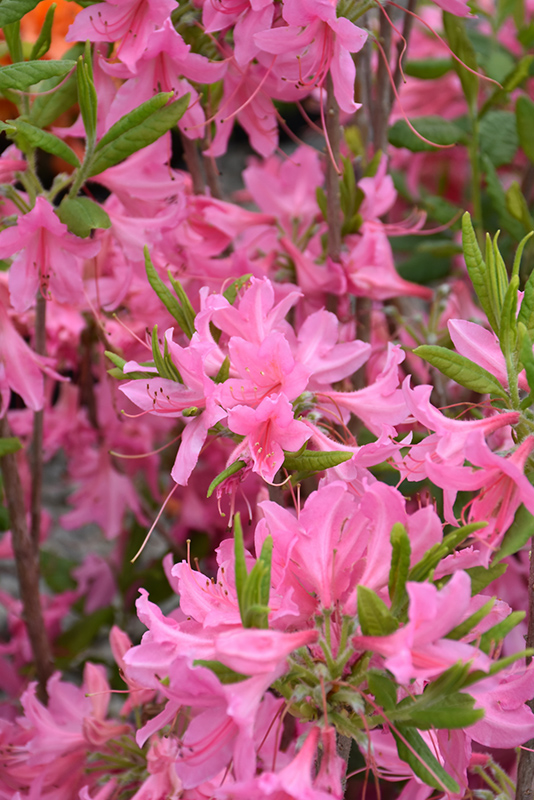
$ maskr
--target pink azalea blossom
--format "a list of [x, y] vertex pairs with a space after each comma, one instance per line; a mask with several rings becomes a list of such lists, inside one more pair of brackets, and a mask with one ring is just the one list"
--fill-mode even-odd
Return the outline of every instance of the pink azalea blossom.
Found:
[[174, 0], [116, 0], [112, 3], [105, 0], [95, 8], [91, 6], [79, 12], [69, 30], [65, 41], [120, 42], [116, 52], [117, 56], [129, 69], [134, 70], [146, 47], [151, 32], [164, 23], [176, 6]]
[[303, 422], [295, 420], [292, 406], [284, 393], [273, 396], [269, 396], [263, 399], [256, 409], [241, 405], [237, 405], [228, 412], [228, 425], [231, 430], [246, 437], [235, 453], [238, 458], [238, 453], [247, 450], [253, 461], [253, 471], [258, 472], [264, 480], [271, 482], [284, 461], [283, 449], [292, 452], [300, 450], [312, 433]]
[[68, 232], [66, 225], [60, 222], [52, 207], [43, 197], [39, 195], [32, 210], [19, 218], [16, 226], [0, 231], [0, 259], [16, 255], [9, 272], [9, 282], [11, 302], [16, 311], [22, 312], [32, 307], [38, 288], [45, 297], [53, 296], [58, 302], [75, 304], [84, 300], [81, 259], [94, 257], [100, 249], [100, 242], [96, 240], [82, 240]]
[[431, 680], [459, 661], [470, 663], [473, 669], [488, 670], [491, 664], [490, 658], [465, 642], [444, 638], [446, 634], [462, 621], [468, 611], [471, 595], [471, 580], [466, 572], [456, 572], [444, 589], [438, 590], [433, 584], [408, 582], [406, 586], [410, 601], [408, 623], [389, 636], [356, 636], [353, 641], [355, 647], [370, 650], [385, 656], [385, 667], [393, 673], [398, 683], [406, 683], [415, 678]]

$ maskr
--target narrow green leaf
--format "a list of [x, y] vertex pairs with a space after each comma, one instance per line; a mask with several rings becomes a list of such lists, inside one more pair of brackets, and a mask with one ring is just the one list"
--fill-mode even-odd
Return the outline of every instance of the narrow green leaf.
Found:
[[181, 305], [184, 318], [187, 327], [184, 331], [189, 338], [191, 338], [195, 332], [195, 312], [189, 299], [180, 282], [174, 279], [171, 274], [170, 270], [168, 270], [168, 277]]
[[88, 143], [88, 147], [93, 147], [96, 138], [97, 116], [97, 109], [98, 101], [95, 87], [92, 75], [92, 67], [90, 55], [86, 50], [85, 55], [79, 57], [77, 64], [76, 78], [77, 82], [78, 100]]
[[23, 18], [23, 17], [37, 6], [40, 0], [3, 0], [0, 4], [0, 28], [2, 28]]
[[357, 588], [358, 617], [363, 636], [386, 636], [397, 630], [398, 626], [398, 622], [392, 615], [385, 603], [378, 596], [374, 591], [360, 584]]
[[[42, 129], [48, 127], [64, 112], [77, 102], [77, 86], [76, 75], [74, 71], [66, 80], [62, 77], [53, 77], [44, 81], [40, 87], [41, 92], [33, 101], [31, 105], [29, 121]], [[76, 60], [83, 51], [83, 46], [78, 43], [67, 51], [64, 58]]]
[[230, 360], [228, 356], [226, 356], [213, 381], [218, 384], [225, 382], [229, 378], [230, 370]]
[[517, 181], [513, 181], [506, 192], [506, 207], [510, 214], [522, 224], [525, 230], [529, 233], [534, 229], [534, 221], [530, 213], [528, 204]]
[[525, 325], [530, 339], [534, 341], [534, 271], [533, 269], [526, 282], [524, 288], [524, 295], [517, 319], [519, 324], [521, 323]]
[[503, 575], [507, 569], [507, 565], [501, 563], [490, 567], [487, 569], [483, 567], [473, 567], [466, 570], [471, 579], [471, 594], [474, 596], [482, 591], [492, 582]]
[[132, 380], [137, 379], [151, 379], [157, 377], [157, 373], [145, 372], [135, 372], [124, 374], [123, 369], [124, 365], [127, 363], [125, 359], [110, 351], [105, 350], [105, 355], [116, 365], [114, 369], [108, 370], [108, 374], [115, 378]]
[[81, 197], [71, 198], [65, 197], [57, 210], [57, 215], [63, 223], [67, 224], [69, 231], [82, 238], [86, 238], [96, 229], [108, 229], [111, 225], [111, 221], [107, 213], [104, 208], [87, 197]]
[[[435, 116], [417, 117], [411, 123], [419, 134], [437, 145], [450, 145], [459, 143], [465, 138], [462, 129], [441, 117]], [[405, 120], [397, 120], [388, 132], [388, 142], [398, 148], [406, 148], [413, 152], [435, 151], [435, 147], [419, 138], [411, 129]]]
[[529, 160], [534, 164], [534, 138], [532, 134], [534, 130], [534, 102], [526, 95], [520, 95], [516, 103], [516, 115], [517, 129], [520, 145]]
[[482, 256], [472, 224], [469, 213], [465, 212], [462, 218], [462, 239], [465, 263], [471, 280], [482, 307], [486, 313], [489, 322], [494, 331], [498, 332], [498, 324], [489, 292], [488, 268]]
[[181, 378], [177, 369], [168, 355], [167, 350], [167, 344], [165, 340], [165, 352], [162, 356], [158, 340], [158, 327], [156, 324], [152, 331], [152, 351], [155, 365], [158, 371], [159, 376], [165, 379], [172, 380], [178, 382], [182, 382]]
[[143, 103], [132, 111], [120, 118], [106, 133], [99, 141], [96, 147], [96, 152], [117, 139], [149, 118], [155, 112], [166, 104], [173, 96], [173, 92], [161, 92]]
[[54, 2], [49, 8], [45, 16], [42, 27], [37, 39], [34, 44], [30, 56], [30, 60], [37, 60], [43, 57], [48, 51], [50, 47], [52, 38], [52, 27], [54, 19], [54, 15], [57, 6]]
[[240, 514], [239, 512], [234, 515], [234, 548], [235, 560], [234, 564], [235, 578], [235, 584], [242, 623], [244, 620], [245, 609], [244, 602], [244, 594], [248, 578], [248, 571], [246, 566], [246, 562], [242, 528], [241, 523]]
[[216, 476], [212, 482], [211, 482], [207, 492], [207, 498], [211, 497], [215, 489], [225, 480], [238, 472], [246, 466], [246, 462], [241, 460], [237, 460]]
[[184, 332], [188, 326], [181, 306], [177, 299], [163, 282], [159, 276], [151, 260], [147, 245], [144, 250], [145, 263], [145, 267], [149, 283], [157, 295], [169, 312], [176, 320]]
[[480, 121], [479, 126], [480, 146], [482, 154], [486, 154], [496, 168], [512, 161], [519, 146], [519, 142], [515, 114], [511, 112], [498, 109], [489, 111]]
[[134, 153], [158, 140], [162, 135], [175, 126], [188, 108], [190, 93], [176, 101], [159, 109], [141, 123], [123, 133], [111, 142], [101, 148], [96, 154], [88, 176], [92, 177], [121, 162]]
[[[472, 70], [477, 71], [478, 67], [474, 49], [466, 33], [464, 20], [447, 12], [443, 12], [443, 19], [444, 27], [450, 48], [460, 61]], [[470, 110], [473, 115], [476, 111], [478, 96], [479, 78], [455, 60], [453, 66], [458, 75]]]
[[522, 323], [518, 323], [518, 328], [520, 345], [518, 349], [520, 361], [525, 370], [526, 375], [530, 390], [529, 397], [523, 401], [527, 408], [531, 403], [529, 401], [530, 397], [534, 391], [534, 356], [531, 339], [526, 328]]
[[271, 581], [272, 556], [273, 548], [273, 539], [271, 535], [268, 535], [263, 542], [259, 560], [265, 567], [265, 571], [259, 586], [259, 602], [264, 607], [268, 607], [270, 597]]
[[519, 275], [520, 268], [522, 256], [524, 249], [531, 238], [534, 234], [534, 231], [531, 231], [519, 242], [514, 259], [512, 271], [512, 276]]
[[6, 66], [0, 68], [0, 92], [11, 90], [27, 91], [32, 86], [48, 78], [55, 76], [64, 75], [75, 68], [76, 62], [68, 60], [41, 61], [30, 61], [13, 64]]
[[18, 451], [22, 448], [22, 444], [18, 437], [5, 437], [0, 439], [0, 458], [7, 455], [16, 453]]
[[469, 616], [461, 623], [450, 631], [445, 638], [454, 640], [458, 640], [464, 637], [490, 613], [495, 603], [495, 598], [493, 597], [488, 600], [480, 609]]
[[285, 457], [283, 467], [289, 471], [310, 472], [322, 471], [339, 465], [349, 460], [353, 454], [347, 451], [312, 451], [306, 450], [299, 455], [292, 453], [285, 453]]
[[237, 295], [238, 291], [249, 281], [252, 276], [252, 273], [248, 273], [233, 281], [224, 292], [223, 295], [232, 306], [235, 302]]
[[328, 210], [327, 207], [327, 198], [324, 189], [321, 187], [316, 187], [316, 200], [322, 215], [325, 220], [327, 219]]
[[513, 611], [509, 616], [489, 629], [482, 635], [478, 646], [483, 652], [488, 653], [498, 644], [526, 617], [526, 611]]
[[404, 603], [406, 593], [405, 586], [410, 567], [411, 550], [410, 541], [404, 526], [399, 523], [395, 523], [390, 534], [390, 538], [392, 549], [391, 565], [389, 574], [388, 587], [389, 596], [391, 601], [391, 611], [394, 616]]
[[497, 564], [505, 558], [521, 550], [533, 536], [534, 528], [534, 517], [522, 504], [516, 512], [513, 523], [508, 529], [503, 539], [501, 546], [493, 558], [492, 564]]
[[193, 661], [193, 666], [199, 666], [204, 667], [212, 671], [218, 678], [223, 685], [234, 684], [248, 679], [249, 676], [238, 673], [220, 662], [215, 660], [209, 660], [197, 659]]
[[511, 216], [506, 207], [506, 195], [495, 167], [486, 155], [482, 155], [481, 159], [486, 177], [487, 193], [490, 199], [494, 209], [498, 213], [500, 226], [510, 233], [515, 240], [520, 241], [523, 235], [523, 227], [515, 218]]
[[519, 277], [516, 275], [512, 277], [504, 298], [501, 315], [499, 338], [503, 353], [511, 356], [515, 349], [517, 338], [517, 307], [519, 283]]
[[416, 729], [406, 726], [396, 726], [397, 730], [391, 728], [391, 732], [396, 741], [398, 754], [400, 758], [408, 764], [416, 775], [428, 785], [440, 790], [460, 795], [460, 788], [456, 782], [443, 768], [432, 753]]
[[411, 569], [408, 577], [410, 581], [424, 581], [431, 577], [433, 571], [440, 561], [448, 555], [474, 532], [482, 529], [487, 526], [487, 522], [478, 522], [476, 523], [471, 523], [455, 530], [445, 536], [443, 541], [432, 546], [417, 563]]
[[427, 58], [429, 59], [408, 60], [404, 66], [404, 71], [406, 75], [420, 79], [430, 80], [434, 80], [441, 77], [454, 68], [452, 59], [435, 59]]
[[[466, 693], [456, 692], [452, 694], [443, 695], [431, 703], [418, 704], [418, 696], [414, 702], [410, 702], [387, 714], [394, 724], [400, 723], [418, 728], [420, 730], [428, 730], [433, 728], [444, 729], [458, 729], [470, 726], [484, 717], [484, 709], [474, 709], [475, 699]], [[424, 694], [420, 697], [424, 698]]]
[[33, 148], [37, 148], [60, 157], [73, 167], [80, 167], [80, 162], [74, 151], [62, 140], [50, 132], [44, 131], [30, 123], [18, 119], [9, 121], [28, 144]]
[[441, 346], [421, 345], [412, 351], [427, 361], [448, 377], [465, 387], [481, 394], [493, 394], [506, 399], [508, 395], [498, 380], [489, 372], [460, 354]]

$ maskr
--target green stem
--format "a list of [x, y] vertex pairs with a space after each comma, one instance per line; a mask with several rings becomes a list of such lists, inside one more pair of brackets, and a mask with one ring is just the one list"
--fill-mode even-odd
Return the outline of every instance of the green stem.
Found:
[[480, 247], [484, 248], [484, 234], [481, 195], [481, 177], [479, 155], [480, 148], [479, 135], [479, 124], [477, 114], [472, 112], [471, 117], [472, 132], [471, 141], [468, 149], [471, 168], [471, 197], [473, 209], [473, 214], [475, 222], [474, 227]]

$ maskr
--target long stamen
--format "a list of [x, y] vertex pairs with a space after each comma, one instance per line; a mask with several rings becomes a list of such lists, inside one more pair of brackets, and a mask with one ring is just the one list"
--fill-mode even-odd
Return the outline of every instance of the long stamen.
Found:
[[136, 561], [143, 551], [165, 508], [168, 502], [179, 485], [176, 483], [171, 490], [164, 501], [158, 514], [147, 534], [141, 546], [135, 556], [131, 559], [131, 563], [134, 563]]

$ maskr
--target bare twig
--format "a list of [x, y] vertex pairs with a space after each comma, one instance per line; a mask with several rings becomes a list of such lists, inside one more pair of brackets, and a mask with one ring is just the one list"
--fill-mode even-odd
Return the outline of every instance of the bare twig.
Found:
[[330, 145], [332, 157], [327, 158], [326, 188], [327, 202], [328, 248], [328, 254], [333, 261], [339, 262], [341, 250], [341, 213], [339, 175], [341, 133], [339, 115], [339, 107], [334, 95], [332, 78], [329, 73], [327, 79], [326, 118], [326, 132]]
[[219, 179], [219, 174], [214, 157], [204, 156], [202, 160], [207, 183], [213, 198], [220, 199], [222, 198], [222, 192]]
[[404, 16], [404, 20], [402, 32], [402, 38], [397, 43], [397, 63], [394, 75], [394, 83], [396, 88], [399, 88], [402, 77], [402, 65], [401, 61], [408, 48], [414, 18], [410, 12], [414, 12], [416, 4], [416, 0], [408, 0], [407, 6], [407, 10]]
[[[4, 490], [9, 514], [13, 548], [23, 609], [23, 616], [31, 646], [38, 680], [38, 696], [43, 702], [47, 701], [47, 682], [53, 671], [52, 655], [44, 623], [39, 588], [39, 557], [27, 525], [24, 497], [15, 454], [8, 454], [0, 458], [0, 467], [2, 474]], [[11, 432], [7, 419], [3, 417], [0, 421], [0, 437], [10, 437]]]
[[180, 137], [183, 149], [185, 161], [193, 182], [193, 190], [195, 194], [204, 194], [205, 187], [200, 158], [196, 143], [195, 141], [190, 139], [180, 131]]
[[[34, 413], [33, 424], [33, 432], [30, 455], [31, 471], [31, 538], [33, 542], [36, 554], [39, 548], [41, 525], [42, 488], [43, 474], [43, 442], [44, 410], [42, 409]], [[46, 355], [46, 300], [39, 289], [36, 304], [35, 331], [34, 348], [35, 353], [41, 356]]]
[[379, 22], [380, 27], [379, 34], [384, 56], [379, 60], [376, 75], [376, 89], [373, 107], [373, 143], [375, 152], [380, 150], [385, 152], [387, 148], [387, 129], [391, 106], [391, 90], [389, 80], [389, 75], [385, 59], [389, 62], [391, 49], [391, 40], [392, 36], [390, 23], [384, 14], [381, 14]]

